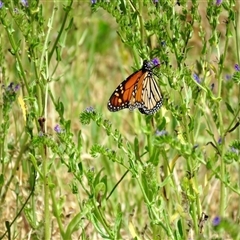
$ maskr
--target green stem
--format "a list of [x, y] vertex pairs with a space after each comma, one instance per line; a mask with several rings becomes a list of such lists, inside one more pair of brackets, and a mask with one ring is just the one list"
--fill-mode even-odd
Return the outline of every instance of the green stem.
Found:
[[[15, 56], [17, 64], [19, 69], [18, 72], [20, 76], [21, 82], [23, 79], [23, 84], [22, 84], [24, 87], [22, 88], [23, 94], [23, 95], [27, 95], [23, 92], [25, 92], [25, 86], [26, 88], [29, 95], [31, 91], [28, 84], [26, 75], [20, 58], [19, 51], [19, 50], [15, 41], [13, 34], [13, 29], [12, 31], [10, 24], [9, 26], [3, 18], [1, 18], [2, 23], [6, 30], [10, 44], [12, 47], [14, 56]], [[36, 126], [38, 126], [37, 121], [37, 119], [35, 119]], [[31, 107], [31, 108], [35, 108], [34, 103]]]
[[108, 234], [108, 235], [112, 237], [112, 230], [111, 232], [110, 227], [107, 223], [106, 220], [103, 216], [101, 211], [100, 210], [99, 206], [97, 206], [96, 201], [97, 203], [96, 199], [93, 199], [92, 202], [94, 206], [95, 213], [98, 220], [100, 220], [101, 223]]
[[23, 154], [26, 150], [28, 147], [27, 143], [28, 139], [28, 134], [25, 134], [23, 138], [23, 140], [21, 146], [23, 146], [19, 149], [21, 149], [18, 156], [16, 160], [16, 162], [13, 169], [12, 170], [11, 175], [7, 181], [5, 185], [4, 190], [1, 194], [0, 197], [1, 201], [0, 201], [2, 205], [4, 201], [8, 190], [9, 190], [9, 187], [13, 179], [16, 175], [17, 170], [18, 172], [19, 165], [22, 159]]
[[[222, 114], [221, 105], [221, 101], [218, 101], [218, 113], [220, 136], [223, 137], [222, 141], [222, 146], [220, 149], [221, 159], [220, 166], [220, 170], [221, 178], [224, 179], [226, 172], [226, 168], [223, 156], [224, 154], [224, 149], [225, 139], [223, 136], [224, 134], [224, 128]], [[229, 33], [229, 24], [227, 24], [226, 27], [226, 39], [222, 59], [220, 63], [220, 67], [219, 72], [217, 77], [218, 81], [218, 98], [221, 98], [222, 92], [222, 73], [224, 64], [224, 60], [225, 60], [228, 47]], [[220, 215], [223, 216], [225, 215], [226, 201], [226, 188], [224, 183], [222, 182], [221, 181], [220, 194]], [[220, 54], [219, 57], [220, 59]]]
[[61, 219], [59, 212], [58, 205], [57, 207], [56, 197], [55, 197], [53, 188], [50, 188], [50, 192], [52, 201], [53, 212], [55, 217], [57, 221], [60, 232], [61, 235], [64, 240], [65, 232], [64, 234], [64, 229]]
[[153, 210], [152, 206], [145, 192], [141, 182], [138, 176], [137, 178], [136, 178], [139, 185], [145, 201], [147, 206], [148, 206], [151, 211], [151, 212], [154, 216], [154, 219], [156, 219], [158, 223], [165, 231], [169, 236], [169, 232], [172, 232], [168, 230], [170, 229], [167, 229], [167, 228], [159, 217], [155, 210]]
[[[54, 6], [52, 13], [52, 14], [48, 22], [48, 29], [45, 40], [43, 48], [42, 55], [41, 57], [39, 70], [41, 71], [43, 67], [43, 65], [45, 61], [46, 53], [48, 52], [49, 42], [50, 32], [51, 34], [53, 22], [55, 13], [57, 10], [56, 6], [55, 8]], [[56, 47], [56, 41], [59, 40], [60, 36], [59, 37], [60, 32], [63, 33], [60, 30], [59, 33], [54, 45], [51, 51], [48, 56], [49, 56], [47, 64], [48, 62], [48, 65], [50, 61], [50, 57], [52, 57], [52, 55]]]
[[148, 152], [150, 160], [152, 157], [153, 150], [152, 137], [151, 128], [150, 121], [147, 119], [146, 118], [147, 133], [146, 132], [147, 140]]
[[59, 41], [65, 26], [69, 13], [70, 13], [73, 2], [73, 0], [70, 0], [69, 4], [66, 8], [65, 6], [65, 11], [66, 11], [63, 19], [62, 24], [57, 37], [52, 48], [52, 49], [49, 54], [48, 59], [48, 64], [50, 63], [54, 52], [56, 49], [57, 45]]
[[24, 85], [27, 89], [27, 90], [29, 94], [30, 90], [28, 86], [26, 77], [22, 64], [19, 53], [18, 48], [16, 44], [12, 33], [14, 32], [12, 30], [11, 32], [10, 26], [7, 25], [3, 18], [1, 18], [2, 23], [5, 27], [8, 37], [10, 44], [11, 45], [13, 49], [13, 53], [16, 58], [18, 66], [20, 70], [19, 71], [21, 79], [23, 79], [24, 83]]
[[141, 45], [143, 49], [144, 45], [144, 34], [145, 30], [144, 26], [144, 22], [142, 14], [143, 12], [143, 1], [141, 0], [139, 2], [139, 15], [140, 25], [141, 41]]
[[[197, 186], [197, 178], [194, 174], [194, 176], [192, 179], [193, 183], [190, 188], [190, 193], [195, 197], [195, 201], [190, 201], [191, 207], [191, 214], [193, 221], [194, 230], [197, 235], [198, 231], [198, 217], [201, 213], [198, 211], [201, 209], [199, 195], [194, 189], [193, 186]], [[188, 125], [188, 121], [187, 116], [188, 118], [188, 114], [183, 114], [183, 123], [182, 127], [183, 127], [186, 133], [186, 140], [188, 144], [194, 145], [194, 131], [190, 132], [189, 129]], [[189, 172], [192, 173], [194, 169], [193, 170], [194, 162], [193, 164], [193, 159], [190, 155], [186, 160], [187, 160], [187, 167]], [[182, 94], [180, 93], [182, 103], [186, 102], [185, 103], [187, 112], [190, 107], [189, 104], [190, 100], [184, 100]], [[183, 79], [185, 94], [185, 96], [188, 96], [188, 88], [186, 84], [184, 79]]]
[[[234, 31], [235, 29], [235, 39], [236, 47], [237, 59], [238, 65], [240, 62], [240, 48], [239, 44], [240, 40], [239, 31], [240, 22], [239, 11], [236, 11], [235, 14]], [[239, 171], [238, 177], [239, 175], [238, 183], [239, 189], [240, 187], [240, 167], [238, 164], [238, 173]], [[239, 98], [238, 102], [240, 102], [240, 86], [239, 84], [238, 91], [238, 100]], [[240, 128], [238, 128], [237, 132], [237, 136], [239, 140], [240, 138]], [[239, 209], [238, 212], [238, 218], [240, 218], [240, 204], [238, 208]]]
[[240, 38], [239, 33], [239, 24], [240, 20], [239, 13], [237, 10], [235, 13], [235, 20], [234, 24], [235, 36], [236, 50], [237, 58], [237, 62], [240, 63], [240, 55], [239, 40]]
[[[5, 150], [4, 152], [5, 140], [6, 136], [5, 131], [3, 128], [4, 122], [5, 120], [3, 118], [4, 114], [3, 113], [3, 109], [4, 105], [3, 100], [3, 95], [1, 92], [0, 97], [0, 129], [1, 133], [0, 137], [2, 138], [0, 145], [0, 158], [1, 170], [1, 174], [4, 175], [5, 169], [4, 158], [5, 160]], [[2, 65], [0, 72], [0, 74], [1, 84], [5, 84], [5, 73], [4, 75], [5, 70], [3, 66]], [[2, 39], [0, 36], [0, 45], [2, 45]], [[2, 185], [0, 188], [0, 193], [2, 189]], [[1, 46], [0, 49], [2, 52]]]
[[46, 240], [50, 240], [51, 238], [51, 230], [50, 217], [51, 219], [49, 205], [50, 205], [49, 188], [49, 179], [48, 168], [48, 164], [47, 151], [46, 146], [43, 146], [42, 149], [42, 154], [41, 154], [43, 158], [43, 181], [44, 187], [43, 192], [44, 190], [44, 239]]
[[4, 239], [5, 235], [8, 234], [8, 239], [11, 239], [10, 233], [10, 229], [13, 224], [14, 224], [17, 219], [21, 214], [23, 210], [28, 202], [30, 198], [33, 194], [35, 189], [35, 186], [36, 176], [34, 172], [34, 179], [33, 186], [30, 193], [28, 197], [18, 212], [15, 217], [10, 224], [8, 221], [6, 221], [7, 229], [3, 235], [1, 237], [0, 235], [0, 239]]
[[234, 116], [226, 130], [224, 132], [223, 136], [225, 137], [231, 128], [234, 123], [238, 117], [240, 112], [240, 106], [238, 106], [238, 108], [235, 114], [234, 115]]

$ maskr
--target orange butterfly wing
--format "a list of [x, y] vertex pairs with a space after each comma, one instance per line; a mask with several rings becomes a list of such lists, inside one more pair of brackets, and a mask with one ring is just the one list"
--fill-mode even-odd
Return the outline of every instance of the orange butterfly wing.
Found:
[[108, 109], [111, 111], [118, 111], [125, 108], [129, 108], [131, 110], [141, 107], [143, 103], [142, 104], [141, 96], [138, 89], [139, 82], [142, 82], [146, 73], [142, 71], [142, 68], [131, 75], [118, 86], [111, 96], [108, 103]]

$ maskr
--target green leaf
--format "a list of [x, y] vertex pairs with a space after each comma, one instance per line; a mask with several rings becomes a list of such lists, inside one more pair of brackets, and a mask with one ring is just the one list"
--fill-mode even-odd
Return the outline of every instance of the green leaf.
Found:
[[106, 196], [106, 192], [107, 190], [106, 185], [102, 182], [101, 182], [95, 185], [95, 187], [94, 192], [96, 200], [97, 199], [99, 200], [97, 201], [102, 201], [103, 197], [104, 197], [105, 194]]
[[0, 174], [0, 187], [2, 187], [4, 183], [4, 175], [2, 174]]
[[228, 110], [228, 111], [234, 115], [234, 111], [231, 106], [228, 102], [225, 102], [226, 106]]
[[118, 238], [116, 239], [121, 239], [120, 235], [120, 231], [122, 222], [123, 212], [121, 210], [121, 206], [119, 203], [117, 206], [117, 214], [114, 226], [114, 235]]
[[232, 79], [236, 84], [240, 84], [240, 72], [238, 71], [234, 73]]
[[161, 122], [157, 127], [158, 130], [160, 131], [165, 129], [166, 125], [166, 119], [167, 118], [163, 117]]
[[181, 219], [177, 221], [178, 233], [179, 233], [182, 238], [183, 236], [183, 231], [182, 224], [182, 220]]

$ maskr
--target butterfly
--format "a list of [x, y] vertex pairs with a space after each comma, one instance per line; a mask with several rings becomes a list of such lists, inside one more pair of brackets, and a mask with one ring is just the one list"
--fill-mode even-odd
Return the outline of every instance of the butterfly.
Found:
[[136, 107], [143, 114], [149, 115], [153, 114], [158, 111], [161, 107], [163, 103], [163, 97], [160, 90], [154, 77], [153, 70], [156, 67], [160, 65], [158, 59], [153, 59], [151, 63], [146, 60], [144, 60], [142, 68], [132, 74], [118, 86], [111, 96], [108, 102], [107, 106], [109, 110], [113, 112], [121, 110], [125, 108], [129, 108], [129, 110], [134, 110]]

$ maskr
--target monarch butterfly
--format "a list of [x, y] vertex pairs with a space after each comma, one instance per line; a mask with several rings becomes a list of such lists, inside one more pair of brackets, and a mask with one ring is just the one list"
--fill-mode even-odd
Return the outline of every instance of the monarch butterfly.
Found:
[[155, 79], [153, 75], [152, 69], [160, 65], [158, 59], [153, 59], [151, 63], [144, 59], [144, 61], [141, 69], [137, 71], [132, 74], [118, 86], [111, 96], [108, 102], [108, 109], [113, 112], [118, 111], [125, 108], [129, 108], [129, 110], [134, 110], [136, 107], [143, 114], [149, 115], [153, 114], [159, 110], [163, 103], [163, 98], [159, 88]]

